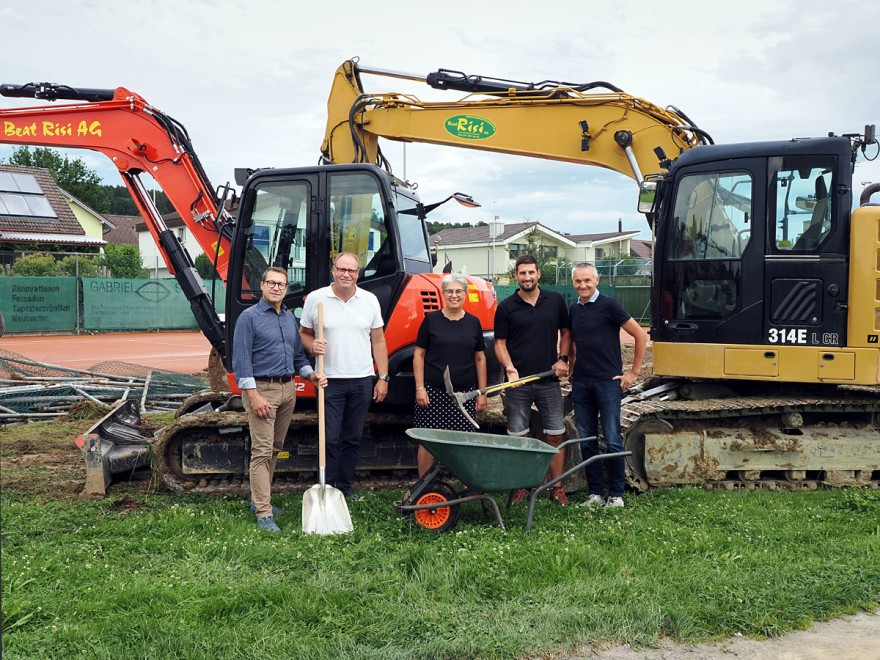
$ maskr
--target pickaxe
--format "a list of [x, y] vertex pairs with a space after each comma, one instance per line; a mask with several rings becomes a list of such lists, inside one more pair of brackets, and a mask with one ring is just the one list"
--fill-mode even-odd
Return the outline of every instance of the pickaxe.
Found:
[[510, 381], [474, 390], [468, 392], [458, 393], [454, 392], [448, 365], [443, 372], [445, 388], [448, 395], [452, 397], [465, 417], [478, 429], [479, 425], [467, 411], [464, 406], [464, 403], [481, 395], [492, 396], [501, 392], [502, 390], [535, 381], [547, 377], [555, 375], [554, 370], [549, 370], [541, 373], [523, 377]]

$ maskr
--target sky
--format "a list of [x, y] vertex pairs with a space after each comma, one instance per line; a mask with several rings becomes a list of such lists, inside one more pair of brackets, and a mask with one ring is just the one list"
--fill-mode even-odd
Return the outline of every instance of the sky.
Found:
[[[185, 125], [214, 187], [233, 180], [234, 167], [304, 167], [317, 163], [326, 120], [326, 102], [336, 67], [354, 56], [365, 66], [423, 75], [442, 68], [478, 75], [524, 81], [557, 80], [580, 83], [602, 80], [662, 107], [676, 105], [719, 144], [862, 132], [866, 124], [880, 123], [880, 63], [875, 47], [880, 5], [853, 0], [741, 0], [733, 5], [690, 0], [643, 1], [553, 0], [545, 3], [489, 0], [459, 3], [334, 0], [322, 3], [258, 0], [140, 0], [134, 3], [103, 0], [36, 0], [28, 2], [0, 1], [4, 54], [0, 63], [0, 83], [55, 82], [77, 87], [103, 88], [126, 87]], [[458, 191], [470, 194], [483, 206], [472, 210], [450, 202], [431, 213], [430, 220], [451, 222], [538, 221], [556, 231], [573, 234], [631, 230], [650, 240], [650, 228], [636, 209], [637, 186], [629, 177], [594, 167], [439, 146], [384, 141], [382, 148], [397, 175], [416, 183], [423, 202], [432, 203]], [[364, 76], [366, 91], [412, 93], [423, 100], [458, 99], [463, 93], [438, 91], [420, 83]], [[96, 152], [74, 151], [109, 184], [122, 183], [110, 161]], [[864, 182], [880, 181], [880, 159], [856, 165], [856, 200]], [[34, 104], [38, 102], [0, 98], [0, 108]], [[0, 159], [9, 158], [11, 147], [0, 145]]]

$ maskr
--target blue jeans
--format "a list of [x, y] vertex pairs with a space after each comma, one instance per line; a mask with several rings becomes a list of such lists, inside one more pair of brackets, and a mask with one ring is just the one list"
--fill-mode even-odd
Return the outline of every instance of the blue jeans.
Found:
[[[571, 395], [577, 428], [582, 437], [598, 436], [598, 427], [600, 418], [607, 451], [611, 453], [623, 451], [621, 431], [621, 409], [622, 391], [618, 380], [602, 380], [578, 379], [573, 382]], [[624, 458], [619, 458], [593, 462], [585, 468], [589, 494], [603, 495], [605, 486], [604, 472], [606, 465], [608, 472], [608, 493], [610, 497], [619, 497], [623, 495], [625, 484], [625, 467]], [[581, 443], [582, 456], [584, 460], [601, 453], [597, 439]]]
[[350, 493], [358, 458], [366, 418], [372, 398], [374, 382], [372, 376], [363, 378], [330, 378], [325, 392], [326, 434], [327, 463], [325, 473], [326, 483], [338, 489], [347, 497]]

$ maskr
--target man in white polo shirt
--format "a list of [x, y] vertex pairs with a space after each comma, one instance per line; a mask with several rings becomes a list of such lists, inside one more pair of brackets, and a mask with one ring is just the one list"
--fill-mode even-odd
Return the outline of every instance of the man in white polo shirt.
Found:
[[[333, 267], [334, 281], [330, 286], [311, 292], [306, 299], [300, 324], [300, 333], [304, 348], [315, 355], [324, 354], [324, 368], [328, 381], [325, 394], [327, 462], [325, 476], [326, 482], [350, 497], [365, 421], [371, 400], [382, 402], [388, 393], [388, 357], [380, 306], [376, 296], [356, 285], [359, 273], [359, 260], [353, 253], [338, 254]], [[317, 303], [324, 303], [324, 340], [318, 340], [315, 335], [318, 322]], [[378, 379], [374, 379], [374, 360], [378, 371]]]

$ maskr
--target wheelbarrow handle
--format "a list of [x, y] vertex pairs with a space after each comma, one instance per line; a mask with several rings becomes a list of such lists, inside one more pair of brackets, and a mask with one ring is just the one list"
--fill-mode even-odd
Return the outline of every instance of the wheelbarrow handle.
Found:
[[596, 440], [598, 439], [597, 436], [588, 436], [590, 437], [576, 438], [567, 440], [556, 447], [560, 450], [565, 447], [577, 443], [582, 443], [587, 441]]

